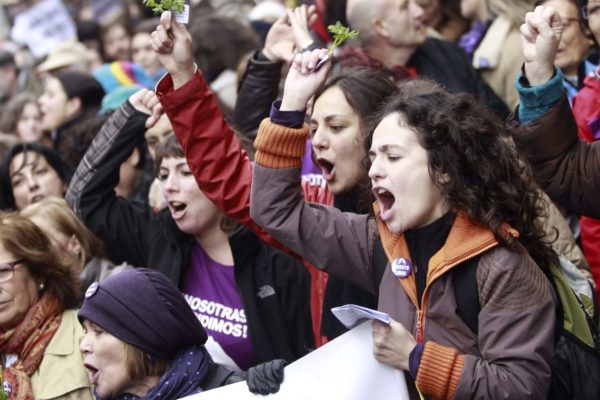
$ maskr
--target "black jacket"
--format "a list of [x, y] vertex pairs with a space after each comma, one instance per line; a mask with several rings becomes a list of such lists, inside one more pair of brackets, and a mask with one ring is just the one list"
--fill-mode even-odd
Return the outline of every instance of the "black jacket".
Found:
[[279, 93], [279, 86], [281, 75], [282, 63], [270, 61], [264, 57], [260, 51], [256, 51], [248, 61], [246, 70], [239, 87], [237, 99], [233, 114], [233, 125], [239, 132], [253, 140], [256, 136], [261, 121], [265, 118], [269, 116], [271, 105], [277, 98]]
[[[114, 190], [119, 178], [119, 167], [140, 140], [144, 140], [144, 124], [148, 116], [136, 110], [126, 102], [104, 125], [85, 155], [72, 180], [67, 193], [67, 200], [89, 229], [104, 241], [108, 257], [116, 264], [126, 262], [136, 267], [148, 267], [158, 270], [180, 287], [187, 268], [194, 239], [178, 229], [168, 210], [155, 211], [146, 203], [131, 201], [116, 196]], [[313, 346], [309, 304], [309, 277], [301, 262], [263, 243], [249, 230], [242, 228], [232, 234], [229, 239], [235, 263], [235, 278], [247, 317], [248, 328], [258, 363], [280, 358], [292, 361], [306, 354]]]
[[428, 38], [413, 55], [409, 61], [409, 65], [414, 66], [419, 76], [430, 79], [445, 86], [450, 92], [462, 92], [474, 94], [498, 116], [503, 120], [509, 116], [509, 110], [506, 105], [477, 73], [471, 65], [462, 49], [453, 43], [432, 38]]

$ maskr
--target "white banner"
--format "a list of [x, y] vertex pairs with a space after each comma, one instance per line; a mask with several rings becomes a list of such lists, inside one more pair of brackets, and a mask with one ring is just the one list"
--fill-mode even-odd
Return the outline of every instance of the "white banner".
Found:
[[375, 360], [372, 353], [372, 338], [371, 321], [367, 321], [286, 367], [284, 380], [278, 393], [267, 396], [254, 395], [248, 391], [246, 383], [240, 382], [184, 398], [188, 400], [204, 400], [233, 399], [240, 400], [261, 398], [295, 400], [362, 400], [366, 399], [389, 400], [409, 400], [403, 372], [384, 365]]
[[14, 24], [11, 33], [12, 40], [20, 44], [27, 45], [36, 58], [41, 58], [45, 56], [57, 45], [67, 41], [76, 39], [76, 28], [74, 23], [61, 0], [42, 0], [34, 6], [19, 14], [15, 17]]

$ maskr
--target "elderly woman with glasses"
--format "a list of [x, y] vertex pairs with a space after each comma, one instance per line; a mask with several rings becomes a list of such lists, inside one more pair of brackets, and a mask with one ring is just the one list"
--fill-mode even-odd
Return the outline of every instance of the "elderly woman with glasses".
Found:
[[577, 0], [546, 0], [541, 3], [546, 7], [552, 7], [560, 18], [562, 25], [562, 32], [555, 60], [554, 65], [561, 70], [563, 77], [563, 83], [569, 102], [572, 103], [574, 96], [582, 89], [584, 80], [586, 76], [595, 70], [596, 66], [587, 59], [593, 43], [592, 35], [588, 25], [582, 15], [582, 11]]
[[79, 305], [78, 281], [74, 274], [52, 249], [50, 241], [32, 221], [15, 213], [0, 213], [0, 368], [2, 375], [4, 395], [12, 399], [92, 399], [92, 394], [81, 354], [78, 349], [79, 342], [83, 336], [83, 330], [77, 319], [75, 308]]

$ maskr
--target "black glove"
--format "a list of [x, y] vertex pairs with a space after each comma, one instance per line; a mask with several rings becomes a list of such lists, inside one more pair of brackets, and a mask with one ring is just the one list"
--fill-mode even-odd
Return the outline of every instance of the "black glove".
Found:
[[284, 378], [284, 368], [287, 363], [287, 361], [283, 359], [276, 359], [271, 361], [263, 363], [248, 369], [246, 378], [246, 382], [250, 391], [255, 394], [267, 395], [278, 392], [281, 384]]

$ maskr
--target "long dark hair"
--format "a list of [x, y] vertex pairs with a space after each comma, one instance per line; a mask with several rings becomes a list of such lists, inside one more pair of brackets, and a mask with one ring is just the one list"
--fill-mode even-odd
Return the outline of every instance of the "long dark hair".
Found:
[[315, 94], [315, 99], [318, 99], [324, 92], [333, 87], [339, 87], [343, 93], [347, 102], [358, 115], [361, 122], [361, 128], [363, 131], [363, 136], [367, 134], [366, 130], [369, 126], [365, 122], [372, 118], [389, 98], [398, 92], [398, 88], [394, 82], [390, 74], [382, 70], [354, 67], [356, 68], [345, 68], [335, 72], [328, 80]]
[[[349, 105], [359, 116], [361, 135], [361, 140], [368, 135], [369, 122], [379, 110], [398, 90], [391, 75], [384, 70], [359, 67], [338, 69], [315, 94], [315, 100], [332, 87], [339, 87]], [[367, 175], [367, 168], [357, 185], [353, 190], [358, 198], [349, 200], [357, 203], [357, 207], [354, 211], [361, 213], [372, 213], [372, 199], [369, 192], [370, 182]]]
[[[546, 215], [547, 205], [541, 199], [541, 195], [534, 185], [530, 166], [509, 141], [510, 135], [503, 123], [468, 94], [452, 94], [433, 82], [421, 80], [401, 82], [399, 93], [384, 108], [373, 122], [377, 123], [390, 114], [400, 113], [402, 119], [416, 131], [419, 142], [428, 152], [430, 176], [442, 192], [449, 207], [453, 210], [465, 212], [473, 222], [490, 229], [501, 243], [512, 249], [517, 241], [523, 244], [531, 256], [543, 268], [558, 259], [547, 242], [543, 228], [535, 222], [538, 217]], [[507, 233], [505, 223], [519, 232], [518, 239]], [[370, 148], [372, 135], [365, 144]], [[445, 175], [450, 179], [441, 179]]]
[[37, 143], [19, 143], [11, 148], [6, 155], [2, 163], [0, 170], [0, 210], [15, 210], [15, 205], [10, 174], [10, 165], [14, 157], [18, 154], [28, 152], [33, 153], [44, 158], [47, 162], [56, 172], [63, 183], [68, 184], [72, 176], [72, 171], [60, 157], [56, 151], [44, 145]]

